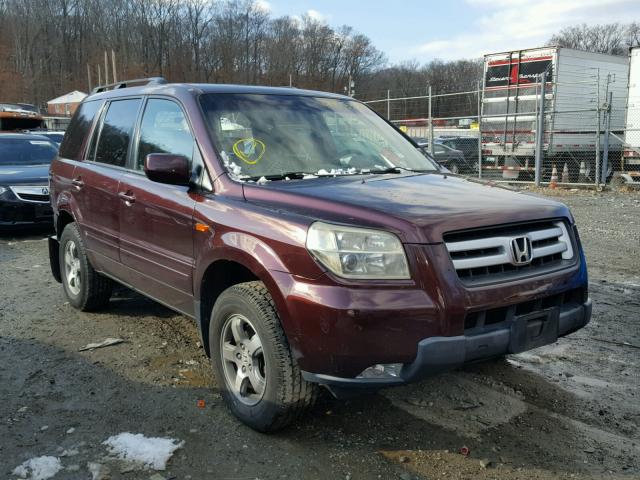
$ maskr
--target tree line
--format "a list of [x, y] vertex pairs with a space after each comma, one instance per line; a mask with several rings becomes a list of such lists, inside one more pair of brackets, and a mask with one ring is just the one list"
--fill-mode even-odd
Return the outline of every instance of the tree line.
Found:
[[[72, 89], [87, 90], [87, 63], [91, 66], [92, 82], [97, 83], [97, 69], [100, 64], [104, 81], [104, 51], [115, 51], [118, 79], [153, 76], [164, 76], [173, 81], [286, 85], [342, 92], [351, 77], [355, 82], [386, 65], [386, 58], [367, 37], [346, 26], [334, 28], [310, 16], [275, 18], [256, 1], [170, 0], [0, 0], [0, 53], [5, 67], [13, 73], [18, 85], [10, 95], [39, 103]], [[3, 91], [16, 82], [3, 82]]]
[[[334, 27], [309, 15], [275, 17], [256, 0], [0, 0], [0, 101], [19, 101], [42, 105], [48, 100], [72, 90], [88, 91], [87, 64], [93, 86], [98, 83], [98, 65], [104, 83], [104, 51], [109, 52], [108, 67], [111, 71], [111, 50], [115, 54], [118, 79], [164, 76], [171, 81], [288, 85], [343, 93], [348, 89], [350, 79], [355, 83], [355, 97], [365, 100], [381, 99], [390, 89], [393, 97], [425, 95], [429, 85], [435, 93], [473, 91], [482, 77], [482, 59], [450, 61], [434, 60], [423, 64], [413, 61], [391, 65], [367, 36], [348, 26]], [[625, 55], [630, 45], [637, 45], [640, 40], [640, 23], [588, 26], [582, 25], [566, 28], [550, 39], [549, 43], [592, 51]], [[465, 115], [474, 110], [478, 98], [468, 95], [440, 99], [434, 105], [434, 114], [441, 116]], [[424, 106], [406, 103], [407, 115], [424, 115]]]

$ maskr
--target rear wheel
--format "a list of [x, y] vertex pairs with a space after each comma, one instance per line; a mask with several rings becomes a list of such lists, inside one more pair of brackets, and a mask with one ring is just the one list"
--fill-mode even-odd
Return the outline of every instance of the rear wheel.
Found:
[[96, 310], [105, 306], [109, 301], [112, 291], [113, 281], [101, 275], [93, 269], [87, 257], [85, 247], [76, 223], [70, 223], [65, 227], [60, 239], [60, 248], [59, 252], [60, 266], [63, 287], [70, 304], [76, 308], [85, 311]]
[[234, 414], [243, 422], [258, 431], [267, 432], [283, 428], [300, 416], [316, 399], [318, 386], [305, 381], [292, 355], [271, 297], [263, 283], [255, 281], [240, 284], [230, 287], [219, 296], [214, 306], [211, 316], [209, 339], [212, 362], [225, 401]]

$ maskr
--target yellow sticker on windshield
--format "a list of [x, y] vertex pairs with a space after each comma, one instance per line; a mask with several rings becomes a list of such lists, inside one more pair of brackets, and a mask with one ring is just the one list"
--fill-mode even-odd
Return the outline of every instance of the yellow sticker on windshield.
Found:
[[257, 164], [260, 161], [264, 154], [266, 149], [265, 143], [260, 140], [251, 137], [251, 138], [240, 139], [233, 144], [233, 153], [244, 162], [251, 165]]

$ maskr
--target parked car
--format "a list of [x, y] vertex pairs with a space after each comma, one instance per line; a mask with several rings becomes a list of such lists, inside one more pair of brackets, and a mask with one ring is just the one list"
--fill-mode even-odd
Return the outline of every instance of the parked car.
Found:
[[[434, 141], [433, 152], [433, 158], [442, 166], [452, 173], [456, 174], [467, 173], [473, 170], [465, 158], [463, 152]], [[413, 139], [423, 151], [430, 154], [430, 152], [428, 140], [419, 137]]]
[[38, 134], [43, 136], [49, 139], [59, 147], [64, 137], [65, 132], [63, 131], [44, 131], [42, 132], [38, 132]]
[[459, 137], [440, 137], [435, 140], [435, 142], [460, 151], [463, 153], [464, 157], [468, 164], [473, 166], [473, 172], [477, 172], [478, 168], [479, 142], [479, 138], [457, 136]]
[[4, 229], [38, 225], [53, 225], [53, 215], [49, 200], [48, 171], [52, 160], [57, 152], [57, 148], [46, 137], [29, 134], [14, 134], [0, 133], [0, 229]]
[[168, 84], [161, 78], [137, 86], [127, 81], [111, 91], [101, 87], [84, 100], [76, 112], [51, 169], [51, 194], [57, 234], [49, 239], [52, 274], [62, 285], [69, 303], [80, 310], [96, 310], [108, 304], [114, 282], [128, 286], [195, 320], [214, 368], [224, 400], [238, 418], [259, 431], [272, 431], [287, 425], [312, 404], [320, 384], [339, 397], [410, 382], [478, 360], [525, 351], [551, 342], [584, 326], [590, 319], [586, 264], [573, 218], [566, 205], [446, 174], [392, 126], [361, 103], [349, 97], [300, 89], [198, 84]]

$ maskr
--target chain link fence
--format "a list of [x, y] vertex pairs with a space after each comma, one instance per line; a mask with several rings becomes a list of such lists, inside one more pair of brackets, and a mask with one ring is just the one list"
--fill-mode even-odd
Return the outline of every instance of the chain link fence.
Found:
[[545, 73], [528, 85], [511, 85], [504, 88], [484, 89], [480, 82], [477, 88], [469, 91], [440, 93], [424, 88], [413, 95], [394, 96], [389, 90], [386, 97], [364, 101], [373, 109], [397, 125], [431, 153], [438, 162], [457, 173], [505, 182], [531, 182], [542, 186], [550, 183], [600, 186], [620, 176], [640, 175], [640, 96], [631, 97], [627, 108], [628, 91], [626, 74], [577, 65], [562, 64], [563, 72], [559, 82], [555, 72]]

